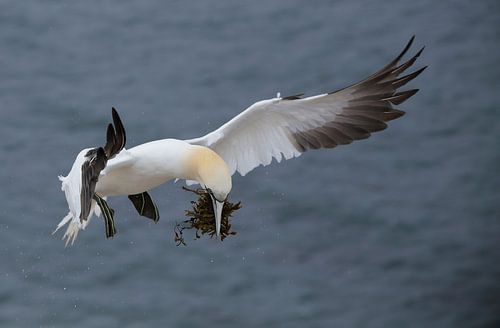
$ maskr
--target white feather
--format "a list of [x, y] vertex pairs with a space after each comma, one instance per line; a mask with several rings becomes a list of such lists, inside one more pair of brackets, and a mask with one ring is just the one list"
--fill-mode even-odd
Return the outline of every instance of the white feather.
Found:
[[66, 177], [62, 176], [58, 177], [61, 182], [61, 189], [64, 191], [68, 206], [69, 212], [59, 223], [53, 233], [59, 230], [63, 226], [69, 223], [69, 225], [63, 237], [66, 241], [66, 246], [69, 244], [73, 244], [78, 234], [78, 231], [86, 227], [91, 216], [94, 214], [95, 203], [93, 200], [91, 207], [91, 211], [86, 221], [80, 222], [81, 202], [80, 204], [81, 178], [82, 172], [81, 167], [85, 160], [85, 155], [89, 150], [90, 148], [81, 151], [77, 156], [70, 171]]
[[233, 175], [236, 170], [243, 176], [259, 165], [269, 165], [274, 157], [278, 162], [283, 158], [288, 159], [300, 156], [301, 152], [297, 150], [292, 134], [299, 131], [305, 131], [322, 125], [335, 119], [347, 102], [352, 97], [347, 89], [331, 94], [324, 94], [291, 101], [280, 98], [274, 98], [257, 102], [216, 130], [202, 137], [186, 141], [192, 144], [202, 145], [213, 149], [225, 160]]

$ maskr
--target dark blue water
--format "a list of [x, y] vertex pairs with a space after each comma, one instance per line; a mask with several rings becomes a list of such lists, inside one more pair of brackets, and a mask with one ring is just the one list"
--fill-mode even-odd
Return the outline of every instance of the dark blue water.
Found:
[[[0, 5], [0, 326], [4, 327], [213, 327], [500, 327], [500, 124], [500, 66], [500, 7], [497, 1], [387, 1], [383, 2], [319, 1], [213, 2], [157, 1], [1, 1]], [[409, 113], [373, 138], [344, 147], [307, 153], [298, 159], [257, 169], [244, 177], [234, 176], [232, 197], [245, 205], [232, 222], [238, 235], [222, 242], [188, 239], [188, 247], [176, 247], [172, 239], [175, 222], [181, 220], [192, 196], [171, 183], [152, 191], [163, 215], [159, 225], [138, 217], [126, 198], [111, 198], [110, 203], [117, 213], [118, 236], [106, 241], [102, 222], [95, 220], [71, 248], [65, 249], [59, 235], [50, 234], [68, 209], [56, 175], [67, 173], [79, 149], [102, 144], [112, 105], [119, 109], [127, 130], [129, 147], [154, 139], [170, 137], [191, 138], [212, 130], [257, 100], [304, 91], [311, 94], [337, 89], [364, 77], [391, 60], [413, 33], [417, 35], [416, 44], [428, 46], [419, 63], [430, 67], [411, 85], [422, 90], [401, 107]]]

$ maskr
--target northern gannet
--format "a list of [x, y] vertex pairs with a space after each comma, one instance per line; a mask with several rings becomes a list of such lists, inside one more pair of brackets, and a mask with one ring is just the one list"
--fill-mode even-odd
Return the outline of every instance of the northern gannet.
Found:
[[107, 196], [127, 195], [133, 203], [139, 214], [157, 221], [159, 217], [157, 208], [150, 196], [148, 191], [170, 180], [183, 179], [190, 183], [199, 183], [211, 196], [216, 218], [216, 231], [219, 236], [223, 205], [232, 187], [231, 176], [237, 171], [243, 176], [258, 166], [271, 164], [273, 157], [277, 162], [299, 156], [308, 149], [331, 148], [369, 137], [371, 133], [385, 129], [386, 122], [401, 117], [405, 112], [392, 107], [402, 103], [416, 93], [418, 89], [397, 91], [420, 74], [426, 66], [406, 75], [399, 77], [413, 64], [423, 51], [423, 47], [407, 61], [400, 63], [414, 41], [414, 35], [398, 56], [384, 67], [366, 79], [340, 90], [309, 97], [300, 94], [284, 97], [279, 94], [274, 98], [257, 102], [217, 129], [201, 137], [188, 140], [165, 139], [148, 142], [129, 149], [125, 149], [126, 135], [122, 122], [116, 110], [112, 110], [113, 124], [108, 124], [106, 144], [102, 147], [92, 147], [80, 151], [68, 175], [59, 177], [70, 211], [57, 226], [56, 231], [69, 222], [67, 230], [63, 237], [67, 243], [74, 243], [79, 231], [85, 228], [93, 214], [105, 216], [107, 237], [114, 236], [113, 210], [106, 205]]

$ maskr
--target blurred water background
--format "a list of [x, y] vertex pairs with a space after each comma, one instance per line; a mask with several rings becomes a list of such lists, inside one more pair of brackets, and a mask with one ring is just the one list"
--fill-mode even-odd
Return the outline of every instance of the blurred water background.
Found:
[[[8, 327], [500, 327], [500, 179], [499, 174], [500, 6], [498, 1], [251, 1], [34, 1], [0, 1], [0, 326]], [[95, 219], [72, 247], [65, 249], [60, 234], [50, 234], [68, 209], [56, 175], [67, 173], [79, 149], [103, 144], [112, 105], [118, 107], [128, 133], [128, 147], [161, 137], [192, 138], [212, 130], [257, 100], [301, 92], [313, 94], [337, 89], [367, 76], [391, 60], [414, 33], [417, 37], [414, 49], [427, 45], [416, 67], [430, 66], [412, 85], [422, 90], [402, 106], [407, 115], [370, 139], [335, 149], [309, 152], [298, 159], [255, 170], [244, 177], [234, 176], [232, 200], [242, 200], [244, 206], [232, 223], [238, 235], [222, 242], [206, 239], [188, 242], [188, 247], [175, 247], [172, 230], [193, 198], [172, 182], [152, 191], [163, 217], [157, 226], [138, 216], [126, 197], [109, 200], [116, 212], [118, 236], [106, 241], [102, 221]]]

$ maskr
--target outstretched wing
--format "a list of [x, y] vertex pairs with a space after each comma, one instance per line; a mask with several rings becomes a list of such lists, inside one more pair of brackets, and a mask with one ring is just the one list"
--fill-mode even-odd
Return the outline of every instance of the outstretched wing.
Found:
[[371, 76], [355, 84], [337, 91], [305, 98], [302, 94], [259, 101], [214, 131], [202, 137], [189, 140], [187, 142], [208, 147], [216, 152], [227, 162], [232, 174], [236, 171], [243, 175], [260, 165], [269, 165], [274, 157], [279, 163], [283, 158], [288, 159], [298, 156], [309, 149], [332, 148], [338, 145], [348, 144], [355, 140], [368, 138], [371, 133], [387, 128], [386, 122], [402, 116], [404, 112], [392, 106], [400, 104], [416, 93], [418, 89], [399, 91], [397, 90], [419, 75], [426, 67], [400, 77], [416, 60], [422, 52], [423, 48], [407, 61], [400, 64], [401, 59], [409, 49], [414, 40], [413, 36], [404, 49], [393, 61]]

